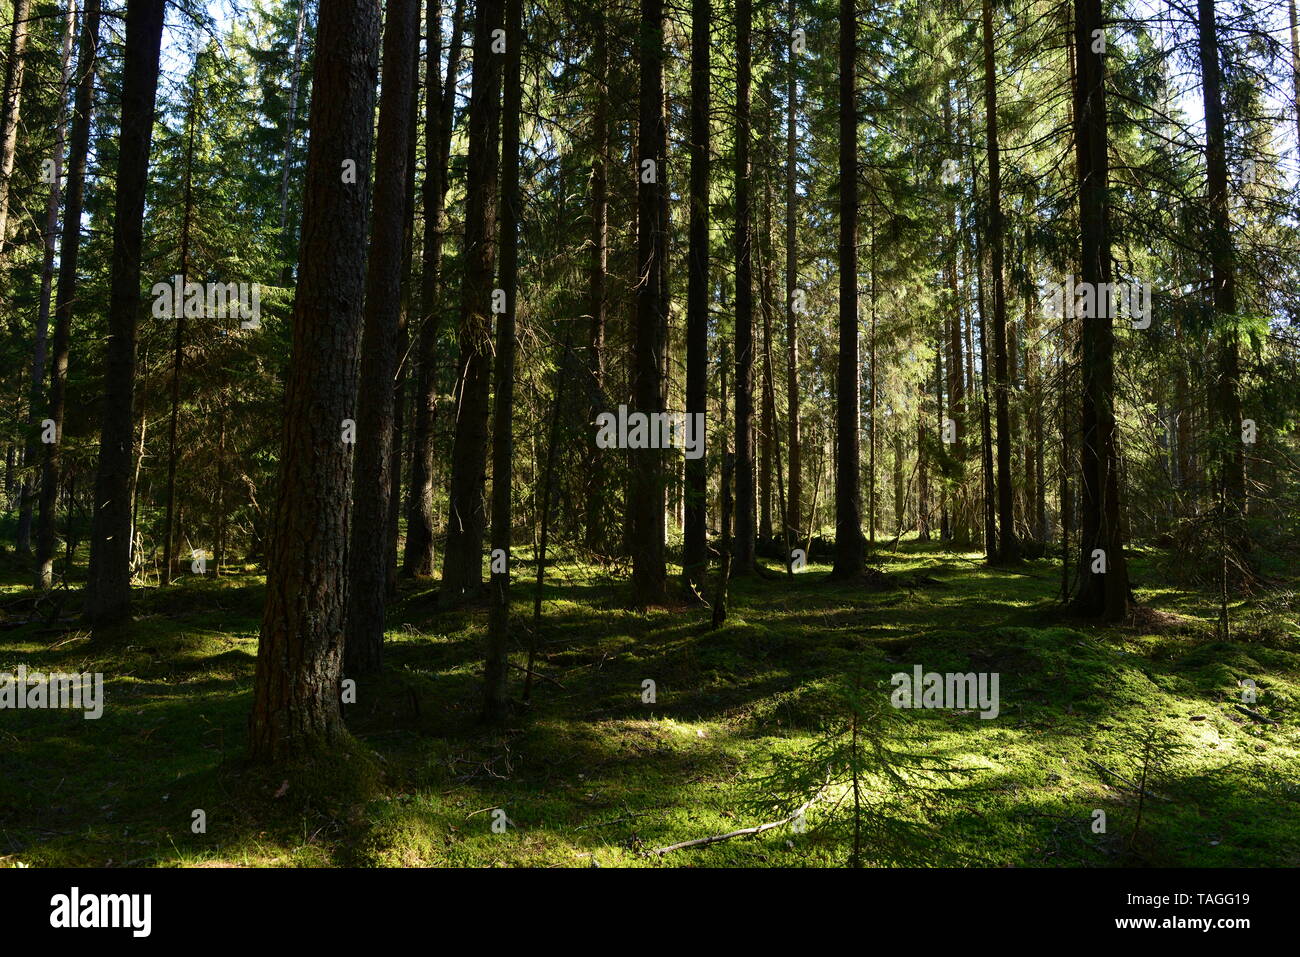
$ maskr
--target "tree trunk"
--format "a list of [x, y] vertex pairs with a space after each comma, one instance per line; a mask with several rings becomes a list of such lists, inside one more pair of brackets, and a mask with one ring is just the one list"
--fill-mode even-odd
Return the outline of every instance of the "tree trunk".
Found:
[[381, 666], [389, 550], [388, 533], [394, 418], [394, 380], [397, 368], [407, 204], [413, 201], [407, 190], [413, 115], [412, 101], [416, 94], [416, 36], [419, 23], [420, 0], [389, 0], [383, 32], [383, 58], [372, 221], [366, 282], [360, 377], [356, 406], [356, 441], [353, 468], [351, 537], [348, 550], [349, 572], [344, 667], [349, 676], [376, 672]]
[[379, 4], [373, 0], [320, 0], [318, 49], [332, 52], [314, 59], [299, 276], [293, 308], [293, 348], [285, 399], [284, 430], [273, 531], [268, 551], [267, 600], [262, 622], [250, 726], [250, 756], [257, 762], [282, 762], [333, 744], [346, 736], [340, 715], [339, 693], [347, 602], [347, 552], [351, 513], [352, 453], [342, 438], [342, 422], [355, 414], [363, 315], [370, 164], [379, 30]]
[[69, 147], [69, 167], [62, 233], [60, 238], [59, 275], [55, 298], [55, 323], [51, 346], [50, 394], [47, 416], [54, 424], [54, 442], [45, 444], [37, 528], [37, 585], [47, 592], [52, 586], [56, 515], [62, 468], [61, 451], [72, 311], [76, 294], [78, 257], [80, 246], [80, 224], [84, 200], [84, 185], [88, 153], [100, 14], [100, 0], [86, 0], [77, 66], [78, 77]]
[[1015, 531], [1011, 465], [1012, 443], [1009, 416], [1008, 342], [1004, 274], [1004, 221], [1001, 203], [1000, 157], [998, 141], [997, 88], [991, 0], [982, 1], [985, 106], [986, 110], [986, 144], [989, 186], [988, 231], [992, 292], [992, 311], [995, 353], [995, 390], [997, 445], [997, 505], [1000, 536], [997, 557], [1002, 564], [1019, 561], [1020, 553]]
[[786, 160], [785, 177], [786, 215], [785, 230], [786, 342], [787, 440], [789, 459], [788, 495], [785, 521], [791, 537], [798, 539], [802, 530], [801, 511], [802, 506], [800, 400], [798, 369], [798, 321], [796, 295], [798, 271], [797, 212], [797, 80], [793, 35], [796, 8], [794, 0], [789, 0], [787, 17], [790, 30], [786, 83]]
[[733, 235], [733, 250], [735, 258], [735, 459], [735, 525], [732, 575], [745, 576], [754, 569], [755, 524], [754, 480], [755, 468], [752, 440], [754, 429], [754, 395], [753, 276], [750, 171], [751, 18], [750, 0], [736, 0], [736, 120], [734, 181], [735, 195], [735, 227]]
[[296, 249], [288, 230], [289, 189], [301, 73], [306, 15], [309, 0], [298, 0], [293, 57], [290, 79], [290, 86], [281, 174], [279, 227], [284, 265], [282, 269], [282, 284], [287, 286], [291, 282]]
[[93, 629], [126, 620], [130, 609], [130, 569], [133, 413], [137, 348], [137, 321], [141, 303], [140, 280], [144, 214], [164, 11], [164, 0], [129, 0], [127, 7], [122, 96], [111, 271], [100, 452], [95, 488], [90, 561], [83, 614]]
[[[1111, 621], [1122, 619], [1129, 608], [1129, 586], [1120, 521], [1116, 427], [1114, 409], [1113, 340], [1111, 310], [1100, 292], [1094, 296], [1100, 315], [1080, 317], [1080, 349], [1082, 384], [1080, 575], [1074, 602], [1077, 612]], [[1108, 139], [1103, 52], [1095, 52], [1094, 35], [1103, 28], [1102, 0], [1075, 0], [1075, 52], [1077, 74], [1074, 107], [1078, 167], [1081, 246], [1081, 282], [1098, 291], [1111, 281], [1108, 191]]]
[[520, 179], [520, 131], [522, 100], [522, 0], [506, 0], [506, 49], [502, 157], [502, 184], [500, 280], [505, 294], [505, 312], [498, 318], [495, 364], [496, 393], [493, 422], [492, 509], [492, 555], [488, 639], [485, 667], [484, 721], [499, 722], [506, 717], [508, 709], [507, 686], [510, 602], [510, 561], [512, 517], [514, 381], [516, 346], [516, 313], [518, 285], [519, 232], [522, 210]]
[[442, 255], [446, 229], [445, 202], [454, 106], [461, 53], [464, 0], [456, 0], [448, 57], [448, 67], [441, 97], [435, 94], [440, 59], [441, 13], [438, 2], [430, 0], [428, 17], [429, 21], [426, 72], [429, 90], [426, 94], [425, 175], [422, 191], [424, 234], [422, 257], [421, 309], [422, 315], [417, 343], [417, 374], [414, 430], [412, 440], [411, 488], [402, 571], [411, 576], [428, 577], [434, 574], [434, 531], [433, 470], [437, 375], [437, 349], [442, 313], [439, 303]]
[[29, 34], [31, 0], [13, 0], [14, 16], [7, 53], [3, 100], [0, 104], [0, 259], [4, 256], [7, 247], [9, 199], [12, 174], [15, 163], [21, 108], [21, 100], [26, 61], [26, 52]]
[[16, 539], [17, 551], [25, 554], [30, 551], [34, 508], [37, 491], [35, 464], [38, 456], [39, 410], [43, 404], [44, 384], [48, 344], [48, 334], [57, 240], [56, 235], [60, 203], [67, 117], [66, 102], [70, 78], [72, 49], [75, 32], [76, 0], [69, 0], [66, 12], [60, 59], [60, 78], [58, 86], [53, 167], [53, 177], [47, 198], [39, 301], [35, 332], [28, 407], [28, 427], [23, 456], [24, 471], [20, 490], [20, 511]]
[[856, 93], [857, 20], [854, 0], [839, 0], [839, 171], [840, 201], [838, 261], [839, 267], [839, 314], [836, 407], [836, 543], [832, 577], [842, 579], [855, 577], [864, 571], [865, 557], [861, 521], [859, 421], [860, 417], [857, 272], [857, 232], [858, 208], [857, 163], [858, 126]]
[[[180, 385], [183, 367], [185, 332], [185, 316], [183, 303], [173, 302], [171, 318], [175, 324], [173, 368], [171, 386], [171, 405], [169, 426], [164, 535], [164, 559], [160, 585], [169, 585], [173, 579], [175, 561], [174, 544], [174, 520], [176, 503], [177, 441], [180, 401]], [[198, 91], [198, 72], [196, 66], [193, 72], [187, 115], [187, 141], [185, 159], [183, 211], [179, 271], [181, 291], [185, 288], [189, 273], [190, 232], [193, 219], [193, 199], [192, 182], [194, 145]]]
[[[710, 220], [709, 202], [711, 67], [710, 33], [712, 18], [712, 0], [695, 0], [692, 10], [690, 169], [690, 190], [686, 350], [686, 412], [692, 416], [701, 414], [708, 419], [709, 226]], [[699, 593], [704, 590], [707, 577], [707, 456], [685, 460], [685, 523], [683, 547], [683, 576], [688, 589]]]
[[1203, 104], [1206, 131], [1207, 203], [1210, 215], [1209, 252], [1214, 307], [1218, 321], [1228, 326], [1219, 331], [1216, 398], [1225, 448], [1221, 456], [1223, 498], [1228, 511], [1229, 539], [1239, 543], [1245, 535], [1242, 524], [1246, 508], [1245, 455], [1240, 435], [1242, 416], [1239, 389], [1240, 365], [1238, 339], [1234, 241], [1231, 234], [1230, 205], [1226, 159], [1226, 132], [1214, 0], [1198, 0], [1198, 48], [1203, 87]]
[[[635, 339], [633, 353], [633, 397], [635, 409], [648, 415], [663, 411], [662, 376], [667, 303], [663, 299], [663, 275], [667, 246], [663, 191], [666, 187], [666, 117], [664, 113], [664, 0], [640, 0], [640, 68], [638, 157], [638, 242]], [[634, 602], [641, 607], [666, 601], [666, 574], [664, 552], [664, 457], [661, 450], [645, 448], [632, 451], [631, 494], [632, 589]]]
[[491, 312], [496, 251], [497, 200], [503, 55], [493, 52], [492, 32], [502, 21], [502, 0], [480, 0], [476, 15], [473, 60], [473, 84], [469, 115], [469, 144], [461, 314], [456, 423], [450, 484], [448, 533], [439, 600], [452, 606], [482, 583], [482, 549], [485, 523], [484, 496], [491, 370]]

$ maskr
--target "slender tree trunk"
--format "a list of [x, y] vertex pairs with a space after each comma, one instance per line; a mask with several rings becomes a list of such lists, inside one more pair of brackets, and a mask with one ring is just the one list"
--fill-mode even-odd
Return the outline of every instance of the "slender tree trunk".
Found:
[[1005, 228], [1001, 202], [1000, 156], [998, 140], [997, 87], [991, 0], [982, 0], [985, 105], [986, 111], [986, 142], [989, 187], [988, 230], [992, 292], [992, 309], [995, 355], [995, 389], [997, 444], [997, 505], [1000, 536], [998, 544], [997, 560], [1003, 563], [1019, 561], [1020, 553], [1015, 531], [1013, 489], [1011, 474], [1012, 442], [1009, 415], [1008, 341], [1004, 276], [1004, 240]]
[[83, 20], [77, 67], [78, 77], [69, 147], [69, 168], [62, 234], [60, 238], [59, 275], [55, 298], [55, 323], [51, 345], [50, 389], [47, 416], [53, 423], [55, 441], [46, 444], [41, 479], [40, 505], [37, 526], [37, 585], [46, 592], [52, 587], [57, 503], [62, 471], [61, 451], [72, 311], [76, 294], [78, 257], [80, 246], [80, 224], [84, 199], [84, 184], [88, 153], [100, 14], [100, 0], [87, 0]]
[[1295, 113], [1297, 132], [1297, 151], [1300, 155], [1300, 25], [1298, 21], [1296, 0], [1289, 0], [1288, 6], [1289, 11], [1293, 81], [1293, 105]]
[[294, 302], [292, 359], [286, 388], [284, 430], [273, 531], [268, 552], [267, 601], [262, 623], [250, 724], [250, 754], [256, 762], [280, 762], [328, 748], [347, 736], [340, 714], [339, 695], [348, 591], [348, 535], [351, 523], [352, 453], [342, 434], [342, 422], [354, 415], [363, 324], [371, 151], [380, 14], [377, 0], [321, 0], [317, 44], [332, 55], [315, 57], [303, 214], [300, 271]]
[[732, 575], [745, 576], [754, 569], [755, 512], [754, 491], [755, 467], [752, 440], [754, 428], [754, 393], [753, 278], [750, 164], [751, 27], [752, 15], [750, 0], [736, 0], [736, 132], [734, 177], [735, 199], [735, 227], [733, 235], [733, 251], [735, 258], [735, 418], [735, 527]]
[[797, 539], [801, 535], [802, 479], [799, 367], [797, 283], [798, 279], [797, 192], [797, 117], [798, 91], [793, 34], [796, 10], [795, 0], [789, 0], [787, 16], [790, 33], [788, 44], [786, 85], [785, 244], [787, 435], [789, 455], [788, 499], [785, 521], [790, 536]]
[[15, 163], [18, 134], [21, 112], [21, 100], [31, 16], [31, 0], [13, 0], [14, 15], [7, 54], [3, 101], [0, 105], [0, 259], [4, 256], [7, 248], [9, 200], [12, 174]]
[[[638, 183], [638, 241], [635, 340], [633, 354], [633, 392], [635, 409], [648, 415], [662, 411], [664, 394], [662, 383], [667, 304], [663, 296], [663, 273], [667, 248], [662, 191], [666, 188], [666, 117], [664, 113], [664, 0], [640, 0], [640, 81], [637, 155]], [[633, 563], [632, 581], [633, 599], [637, 605], [659, 604], [666, 600], [666, 574], [664, 552], [664, 472], [662, 451], [648, 448], [633, 451], [630, 483]]]
[[493, 32], [503, 20], [503, 0], [480, 0], [476, 14], [473, 60], [473, 84], [469, 114], [469, 144], [461, 314], [456, 423], [450, 484], [448, 533], [439, 599], [453, 605], [482, 583], [485, 478], [491, 370], [491, 311], [494, 297], [493, 279], [496, 253], [497, 193], [499, 169], [500, 97], [504, 56], [493, 50]]
[[1214, 310], [1225, 327], [1218, 333], [1218, 362], [1216, 396], [1225, 450], [1221, 455], [1225, 506], [1228, 511], [1229, 540], [1238, 544], [1245, 537], [1242, 524], [1246, 510], [1245, 456], [1240, 434], [1242, 417], [1239, 387], [1240, 367], [1237, 322], [1237, 308], [1234, 243], [1231, 232], [1229, 191], [1226, 158], [1226, 128], [1214, 0], [1198, 0], [1198, 47], [1203, 89], [1203, 104], [1206, 130], [1207, 202], [1210, 215], [1209, 248]]
[[[711, 67], [710, 31], [712, 18], [712, 0], [695, 0], [692, 10], [690, 169], [690, 190], [686, 350], [686, 411], [690, 416], [701, 415], [707, 421], [708, 383], [709, 237], [710, 210], [709, 205]], [[683, 552], [683, 576], [688, 589], [698, 593], [704, 591], [708, 565], [707, 542], [707, 457], [703, 456], [685, 461], [685, 522]]]
[[[185, 313], [183, 303], [172, 302], [172, 318], [175, 324], [173, 369], [171, 385], [171, 404], [168, 439], [168, 456], [164, 534], [164, 557], [161, 585], [169, 585], [173, 578], [175, 561], [174, 542], [174, 521], [176, 502], [177, 441], [180, 401], [180, 385], [183, 367], [185, 332]], [[190, 231], [193, 219], [193, 160], [198, 90], [197, 65], [193, 72], [187, 115], [187, 138], [183, 195], [183, 212], [179, 269], [180, 287], [183, 293], [189, 274]]]
[[439, 302], [442, 256], [446, 227], [445, 202], [454, 106], [461, 55], [464, 0], [457, 0], [454, 10], [446, 76], [441, 97], [436, 94], [439, 69], [441, 29], [441, 13], [437, 0], [430, 0], [426, 74], [429, 88], [426, 94], [425, 175], [422, 190], [424, 225], [421, 294], [421, 319], [417, 342], [417, 374], [414, 433], [412, 439], [411, 488], [403, 562], [404, 573], [425, 578], [434, 574], [434, 516], [433, 479], [437, 370], [437, 349], [442, 313]]
[[281, 173], [279, 230], [284, 264], [282, 271], [282, 284], [287, 286], [292, 278], [296, 246], [288, 230], [288, 215], [291, 172], [303, 54], [305, 22], [309, 0], [298, 0], [293, 56]]
[[395, 405], [393, 384], [397, 368], [407, 206], [414, 199], [408, 196], [408, 169], [413, 121], [412, 99], [416, 96], [416, 45], [420, 8], [419, 0], [388, 0], [383, 36], [383, 58], [373, 208], [366, 287], [359, 391], [356, 404], [356, 441], [353, 468], [352, 507], [344, 666], [349, 677], [376, 671], [381, 667], [389, 555], [388, 528]]
[[491, 590], [483, 715], [485, 721], [500, 722], [508, 712], [507, 681], [510, 624], [510, 561], [512, 518], [514, 380], [516, 347], [516, 309], [518, 298], [519, 229], [522, 212], [522, 197], [520, 183], [520, 131], [522, 104], [522, 0], [506, 0], [506, 51], [503, 116], [500, 280], [505, 293], [505, 312], [498, 318], [495, 364], [496, 391], [493, 424], [493, 470]]
[[143, 223], [165, 3], [161, 0], [128, 0], [116, 193], [100, 452], [95, 488], [90, 563], [83, 613], [91, 627], [109, 626], [128, 618], [130, 607], [130, 568], [133, 415], [137, 350], [137, 321], [141, 301], [140, 282]]
[[[1074, 605], [1078, 612], [1111, 621], [1123, 618], [1129, 608], [1129, 586], [1120, 519], [1116, 425], [1114, 411], [1113, 340], [1111, 313], [1107, 299], [1098, 292], [1095, 297], [1098, 315], [1080, 317], [1080, 347], [1082, 395], [1080, 574]], [[1075, 49], [1077, 76], [1074, 106], [1078, 166], [1081, 248], [1081, 282], [1098, 291], [1111, 281], [1108, 191], [1108, 141], [1104, 55], [1095, 50], [1094, 36], [1104, 25], [1101, 0], [1075, 0]]]
[[39, 411], [44, 403], [44, 382], [47, 358], [48, 336], [62, 179], [67, 119], [66, 101], [71, 72], [72, 47], [75, 34], [76, 1], [69, 0], [65, 15], [65, 24], [61, 49], [53, 161], [53, 177], [47, 198], [39, 301], [35, 332], [28, 407], [28, 429], [23, 456], [24, 469], [20, 494], [20, 510], [16, 539], [17, 551], [25, 554], [30, 551], [33, 515], [37, 493], [35, 466], [38, 457]]
[[[598, 6], [595, 11], [596, 18], [593, 56], [596, 79], [596, 105], [593, 122], [595, 144], [591, 172], [591, 243], [588, 293], [590, 317], [587, 353], [587, 371], [590, 381], [589, 413], [592, 421], [604, 410], [605, 388], [605, 341], [607, 317], [608, 221], [609, 206], [608, 175], [610, 140], [609, 41], [609, 22], [603, 7]], [[588, 469], [585, 500], [585, 532], [587, 549], [604, 552], [607, 477], [603, 452], [592, 443], [588, 447]]]
[[854, 0], [839, 0], [839, 160], [840, 210], [838, 258], [839, 272], [839, 314], [836, 404], [836, 544], [832, 578], [845, 579], [855, 577], [864, 571], [865, 556], [861, 522], [860, 452], [859, 436], [860, 420], [857, 266], [858, 191], [857, 176], [858, 123], [856, 93], [857, 20]]

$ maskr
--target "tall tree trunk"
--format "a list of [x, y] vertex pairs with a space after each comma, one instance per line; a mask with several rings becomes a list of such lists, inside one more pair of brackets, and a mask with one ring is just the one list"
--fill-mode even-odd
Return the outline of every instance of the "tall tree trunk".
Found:
[[[587, 374], [589, 378], [590, 398], [588, 410], [592, 422], [604, 410], [605, 370], [605, 343], [607, 316], [608, 216], [609, 211], [608, 178], [610, 140], [609, 41], [609, 22], [604, 7], [595, 8], [596, 23], [593, 54], [596, 91], [596, 105], [593, 118], [594, 150], [591, 171], [591, 221], [588, 296], [590, 317], [587, 351]], [[586, 546], [590, 551], [604, 550], [607, 477], [602, 452], [592, 442], [588, 447], [584, 521]]]
[[31, 0], [13, 0], [14, 15], [7, 53], [3, 100], [0, 104], [0, 257], [4, 256], [7, 247], [9, 202], [12, 173], [14, 168], [21, 111], [21, 96], [26, 63], [26, 55], [30, 26]]
[[[711, 134], [710, 126], [711, 76], [710, 72], [712, 0], [695, 0], [692, 10], [690, 165], [690, 190], [686, 349], [686, 410], [688, 415], [708, 417], [709, 222], [709, 181]], [[707, 457], [685, 460], [685, 522], [682, 566], [686, 586], [698, 593], [704, 590], [707, 577]]]
[[417, 46], [420, 0], [388, 0], [383, 35], [383, 57], [372, 221], [366, 281], [360, 379], [356, 405], [356, 441], [353, 467], [352, 522], [348, 553], [349, 571], [344, 667], [349, 677], [374, 672], [381, 668], [389, 552], [388, 528], [395, 405], [393, 384], [397, 368], [407, 205], [414, 200], [408, 194], [408, 169], [414, 115], [411, 102], [416, 95]]
[[[491, 545], [494, 558], [491, 567], [488, 642], [485, 664], [484, 720], [492, 723], [505, 719], [508, 708], [507, 685], [510, 602], [510, 562], [512, 515], [514, 385], [518, 288], [519, 232], [522, 210], [520, 163], [522, 92], [522, 0], [506, 0], [506, 52], [503, 115], [500, 283], [505, 293], [505, 311], [497, 320], [495, 368], [496, 390], [493, 422], [492, 509]], [[567, 350], [560, 362], [568, 361]]]
[[1097, 52], [1094, 38], [1103, 27], [1102, 0], [1075, 0], [1075, 50], [1077, 75], [1074, 106], [1078, 165], [1081, 248], [1081, 281], [1096, 291], [1097, 316], [1083, 315], [1080, 321], [1080, 350], [1082, 385], [1080, 575], [1074, 605], [1080, 613], [1112, 621], [1122, 619], [1129, 608], [1129, 584], [1120, 521], [1116, 424], [1114, 413], [1113, 340], [1111, 310], [1099, 290], [1111, 280], [1108, 190], [1108, 136], [1103, 53]]
[[[640, 78], [637, 156], [638, 184], [638, 241], [635, 340], [633, 354], [633, 395], [635, 409], [648, 416], [663, 409], [664, 390], [662, 384], [667, 305], [662, 294], [667, 244], [663, 191], [666, 187], [666, 117], [664, 113], [664, 0], [640, 0]], [[664, 551], [664, 457], [661, 450], [645, 448], [633, 451], [630, 483], [633, 563], [632, 584], [634, 602], [641, 606], [661, 603], [666, 600], [666, 575]]]
[[1231, 234], [1230, 205], [1226, 159], [1226, 128], [1214, 0], [1198, 0], [1198, 49], [1203, 88], [1203, 104], [1206, 131], [1207, 201], [1210, 216], [1209, 233], [1209, 252], [1214, 311], [1227, 327], [1219, 331], [1216, 400], [1225, 450], [1221, 455], [1223, 495], [1232, 542], [1240, 542], [1244, 536], [1242, 524], [1246, 508], [1245, 454], [1240, 435], [1242, 416], [1239, 389], [1240, 365], [1238, 339], [1234, 241]]
[[28, 407], [28, 428], [23, 457], [24, 470], [20, 495], [20, 510], [16, 540], [17, 550], [25, 554], [30, 551], [31, 533], [37, 488], [35, 465], [38, 455], [39, 411], [44, 403], [44, 384], [48, 344], [48, 334], [57, 240], [56, 234], [61, 195], [67, 116], [66, 101], [71, 72], [72, 49], [75, 33], [76, 1], [69, 0], [65, 15], [65, 23], [61, 49], [53, 160], [53, 176], [47, 198], [39, 301], [35, 332]]
[[140, 282], [143, 223], [165, 3], [161, 0], [128, 0], [114, 225], [100, 451], [94, 496], [94, 513], [84, 614], [91, 627], [108, 626], [128, 618], [130, 606], [130, 570], [133, 414], [137, 349], [137, 321], [141, 301]]
[[72, 311], [76, 294], [78, 257], [80, 246], [80, 224], [84, 200], [84, 184], [88, 153], [100, 14], [100, 0], [86, 0], [77, 64], [78, 77], [70, 139], [67, 190], [62, 231], [60, 239], [59, 275], [55, 298], [55, 324], [51, 344], [50, 394], [47, 416], [54, 424], [54, 442], [45, 444], [37, 528], [37, 584], [43, 591], [52, 588], [57, 503], [62, 470], [61, 451]]
[[755, 524], [754, 480], [755, 468], [752, 440], [754, 429], [754, 394], [753, 277], [750, 162], [751, 30], [752, 13], [750, 0], [736, 0], [736, 128], [734, 161], [735, 219], [733, 250], [735, 258], [735, 350], [736, 372], [734, 397], [735, 405], [735, 527], [732, 575], [745, 576], [754, 569]]
[[294, 258], [296, 247], [288, 230], [288, 218], [290, 175], [296, 127], [296, 122], [303, 55], [305, 22], [309, 0], [298, 0], [292, 65], [290, 75], [290, 85], [281, 173], [279, 231], [281, 240], [284, 265], [282, 269], [282, 284], [288, 286], [292, 278]]
[[787, 18], [790, 31], [788, 42], [786, 86], [785, 243], [787, 436], [789, 459], [788, 494], [785, 521], [790, 536], [797, 539], [802, 530], [801, 511], [802, 505], [800, 399], [798, 368], [798, 304], [796, 297], [798, 270], [797, 201], [797, 114], [798, 92], [794, 44], [795, 0], [789, 0]]
[[496, 249], [497, 199], [503, 55], [493, 51], [493, 30], [500, 28], [503, 16], [503, 0], [480, 0], [476, 13], [473, 60], [473, 82], [469, 115], [469, 143], [462, 293], [456, 423], [450, 484], [448, 533], [439, 599], [453, 605], [482, 583], [485, 472], [486, 468], [491, 367], [491, 312]]
[[299, 277], [293, 309], [293, 347], [285, 400], [284, 429], [273, 531], [268, 551], [267, 600], [262, 622], [250, 726], [250, 754], [256, 762], [282, 762], [329, 746], [346, 737], [340, 714], [339, 695], [348, 589], [348, 538], [351, 517], [352, 453], [342, 437], [342, 422], [354, 415], [363, 324], [370, 168], [380, 14], [378, 0], [320, 0], [318, 48], [332, 53], [314, 60]]
[[1015, 531], [1011, 465], [1012, 443], [1009, 416], [1008, 342], [1004, 274], [1004, 220], [1001, 203], [1000, 155], [998, 141], [997, 86], [991, 0], [982, 0], [984, 81], [986, 120], [986, 144], [989, 186], [987, 226], [992, 288], [992, 309], [995, 355], [995, 388], [997, 447], [997, 506], [1000, 537], [997, 558], [1003, 564], [1019, 560], [1020, 553]]
[[433, 470], [437, 375], [437, 349], [442, 313], [439, 302], [442, 256], [446, 227], [445, 202], [454, 106], [461, 55], [464, 0], [456, 0], [448, 56], [448, 66], [441, 97], [436, 94], [440, 60], [441, 10], [436, 0], [428, 4], [429, 23], [426, 65], [425, 176], [422, 189], [424, 228], [421, 289], [421, 320], [417, 343], [417, 375], [410, 492], [403, 569], [407, 575], [426, 577], [434, 575], [434, 525]]
[[1297, 132], [1297, 150], [1300, 154], [1300, 25], [1298, 21], [1296, 0], [1289, 0], [1289, 10], [1293, 84], [1293, 105], [1295, 113]]
[[[174, 542], [174, 522], [176, 503], [177, 441], [180, 401], [180, 385], [183, 367], [185, 332], [185, 311], [182, 303], [173, 302], [171, 319], [175, 322], [173, 368], [171, 386], [171, 404], [168, 439], [168, 455], [164, 533], [164, 557], [161, 585], [169, 585], [173, 579], [175, 561]], [[193, 162], [198, 90], [198, 70], [196, 65], [193, 71], [187, 115], [187, 135], [183, 195], [183, 212], [179, 269], [180, 287], [183, 292], [189, 273], [190, 232], [193, 219]]]
[[857, 164], [858, 123], [856, 97], [857, 24], [854, 0], [839, 0], [839, 168], [840, 202], [838, 260], [839, 270], [839, 313], [836, 406], [836, 542], [832, 577], [842, 579], [858, 576], [865, 567], [865, 547], [861, 527], [861, 506], [859, 426], [860, 414], [857, 267], [857, 238], [858, 204]]

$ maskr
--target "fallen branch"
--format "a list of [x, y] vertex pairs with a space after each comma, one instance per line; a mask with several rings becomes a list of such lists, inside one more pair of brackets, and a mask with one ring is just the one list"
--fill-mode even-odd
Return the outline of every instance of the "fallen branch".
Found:
[[1247, 708], [1239, 704], [1235, 704], [1234, 708], [1243, 714], [1258, 722], [1273, 725], [1279, 725], [1278, 721], [1253, 710]]
[[705, 846], [744, 836], [752, 836], [789, 824], [798, 818], [819, 800], [825, 788], [823, 787], [810, 799], [788, 816], [780, 820], [729, 832], [691, 840], [643, 852], [642, 857], [661, 856], [672, 851], [690, 847]]

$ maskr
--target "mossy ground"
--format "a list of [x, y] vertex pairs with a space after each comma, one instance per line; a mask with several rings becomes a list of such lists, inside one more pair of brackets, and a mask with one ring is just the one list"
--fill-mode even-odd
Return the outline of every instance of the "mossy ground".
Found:
[[[734, 582], [726, 627], [709, 632], [706, 611], [686, 606], [641, 613], [627, 610], [624, 578], [591, 567], [560, 563], [549, 578], [532, 706], [499, 731], [477, 725], [485, 611], [438, 611], [432, 582], [406, 582], [391, 610], [384, 675], [360, 683], [358, 701], [344, 712], [357, 742], [326, 775], [287, 771], [279, 784], [242, 767], [263, 586], [250, 571], [139, 592], [134, 626], [102, 645], [68, 624], [33, 623], [0, 630], [0, 671], [104, 672], [107, 706], [99, 721], [68, 711], [0, 711], [0, 864], [194, 866], [840, 866], [848, 849], [818, 830], [815, 810], [805, 834], [784, 829], [653, 859], [645, 849], [761, 823], [743, 808], [753, 780], [774, 754], [806, 748], [825, 723], [826, 688], [860, 665], [884, 681], [894, 670], [995, 671], [1001, 675], [1001, 713], [995, 721], [943, 710], [915, 713], [928, 752], [972, 771], [932, 820], [947, 861], [987, 866], [1300, 865], [1300, 628], [1291, 609], [1254, 601], [1235, 602], [1233, 641], [1215, 640], [1211, 595], [1166, 585], [1165, 556], [1138, 551], [1132, 556], [1137, 596], [1145, 606], [1167, 613], [1142, 624], [1103, 628], [1067, 618], [1056, 603], [1060, 566], [1043, 559], [1014, 570], [985, 568], [976, 556], [909, 542], [872, 560], [905, 586], [883, 591], [823, 581], [827, 567]], [[1130, 848], [1138, 767], [1116, 747], [1124, 732], [1168, 727], [1188, 747], [1151, 789], [1138, 841]], [[521, 645], [531, 618], [531, 570], [520, 557], [514, 598]], [[8, 556], [0, 566], [6, 600], [22, 599], [28, 567]], [[1245, 677], [1258, 684], [1257, 712], [1279, 723], [1261, 724], [1235, 709]], [[1093, 810], [1107, 811], [1107, 834], [1092, 833]], [[497, 807], [513, 822], [502, 835], [491, 829]], [[192, 833], [193, 810], [205, 811], [207, 833]], [[645, 679], [656, 682], [656, 703], [642, 703]]]

